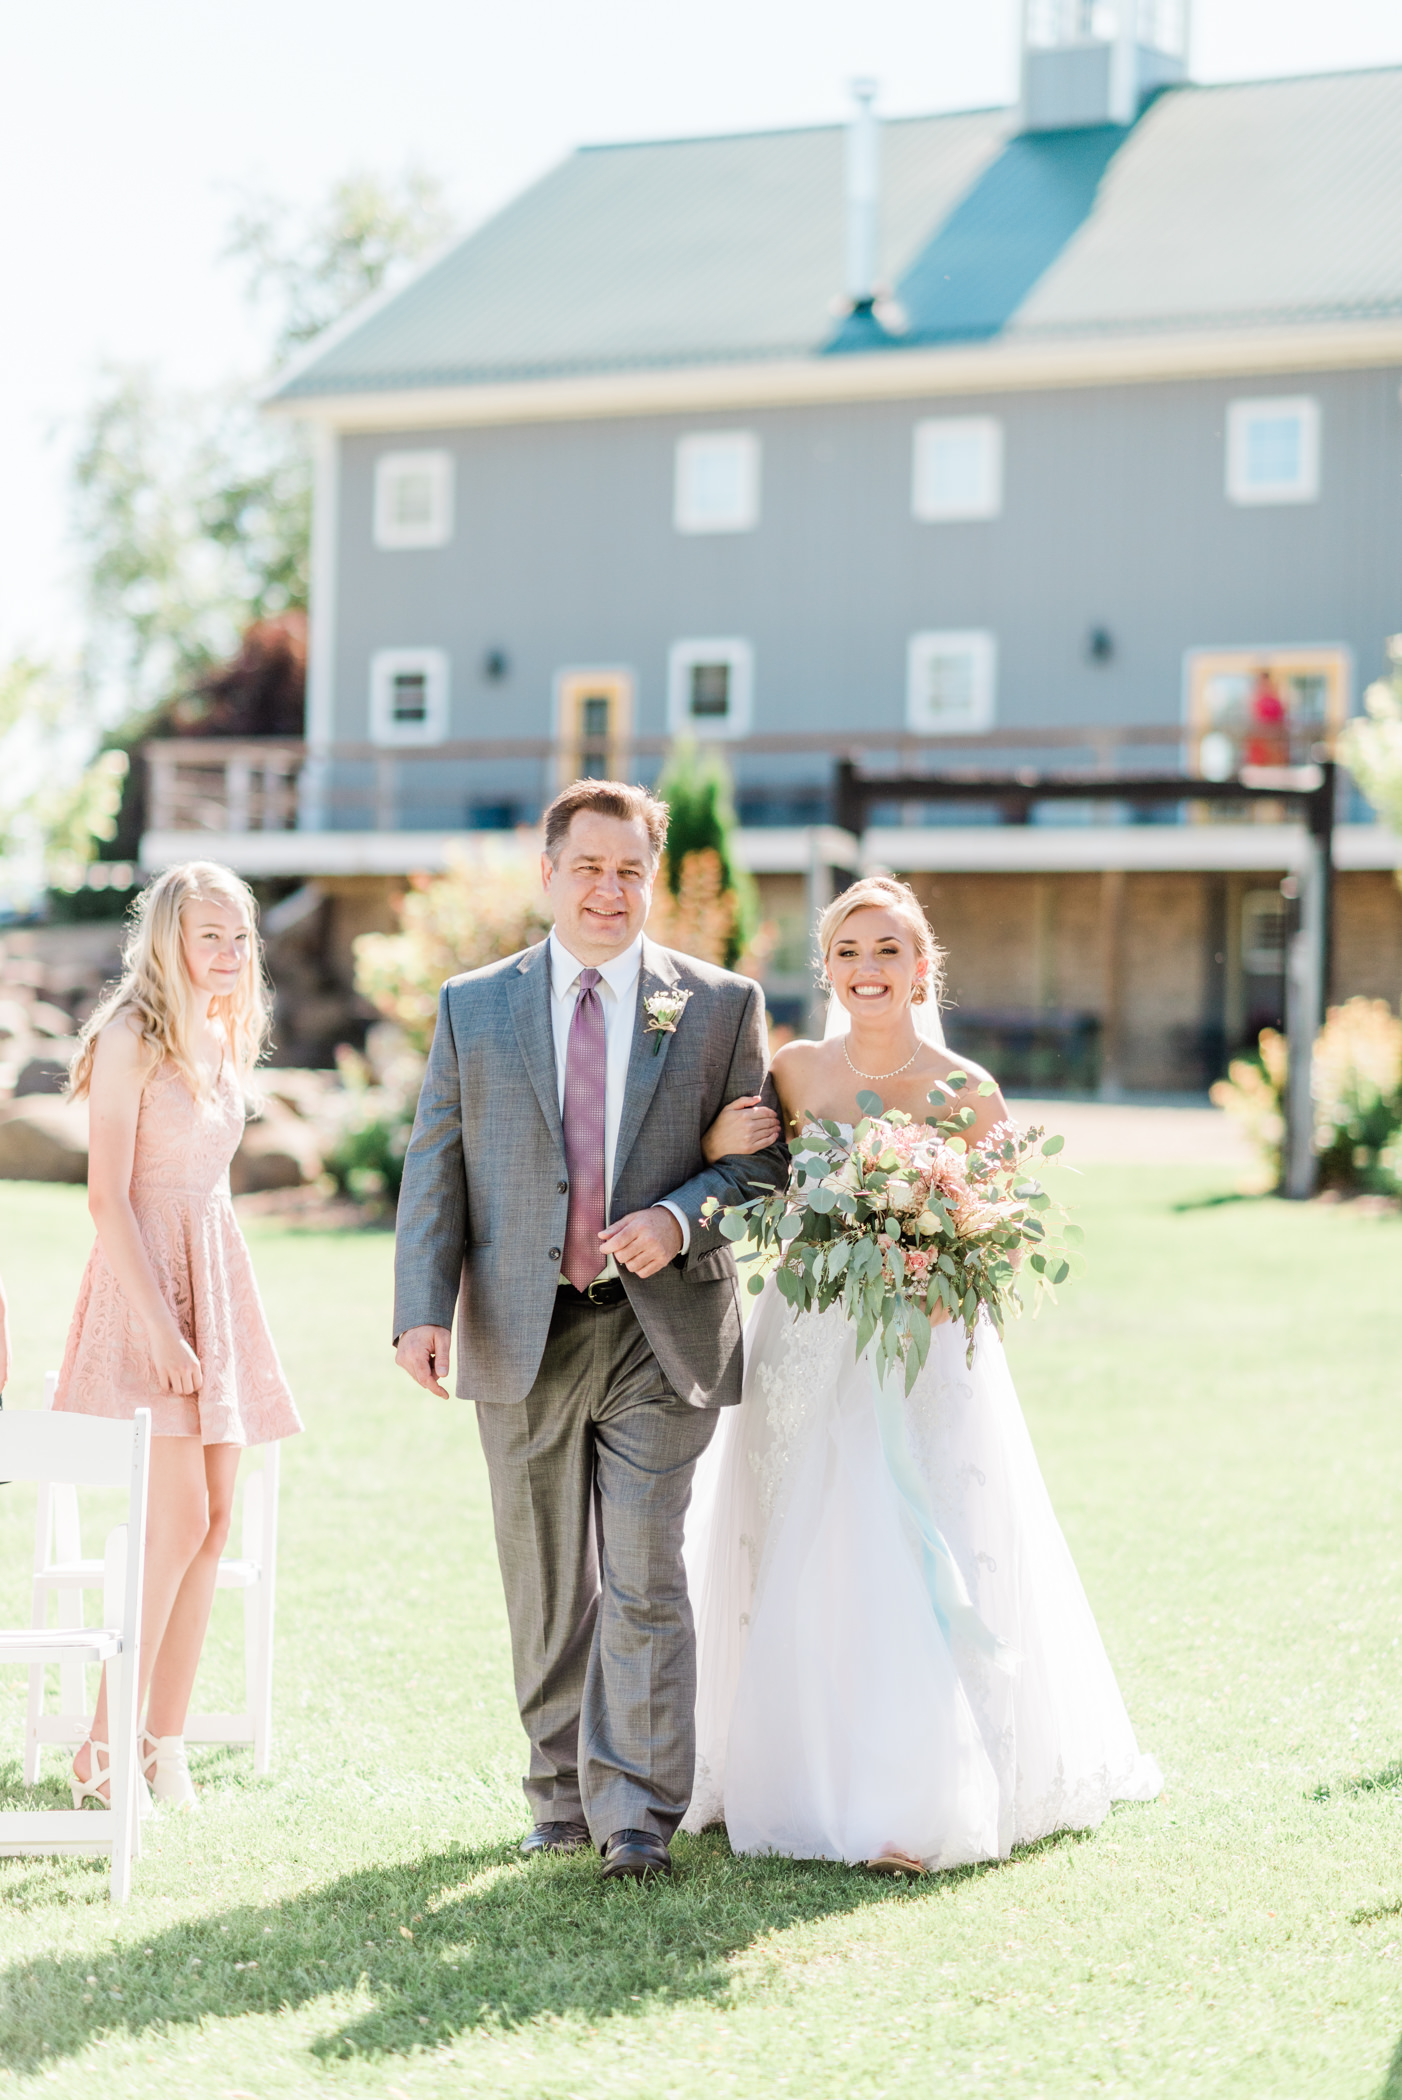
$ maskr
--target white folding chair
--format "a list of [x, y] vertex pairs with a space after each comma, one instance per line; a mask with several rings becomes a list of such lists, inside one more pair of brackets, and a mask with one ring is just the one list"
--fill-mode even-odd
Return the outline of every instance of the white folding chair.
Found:
[[[215, 1586], [244, 1592], [245, 1709], [240, 1713], [190, 1714], [184, 1728], [186, 1742], [252, 1744], [256, 1776], [269, 1771], [271, 1746], [271, 1688], [276, 1577], [280, 1445], [266, 1445], [263, 1468], [243, 1480], [241, 1550], [239, 1556], [221, 1558]], [[40, 1482], [34, 1564], [32, 1622], [36, 1629], [47, 1625], [49, 1595], [56, 1595], [58, 1626], [69, 1630], [83, 1625], [82, 1591], [103, 1587], [103, 1562], [84, 1558], [76, 1485], [63, 1479]], [[86, 1734], [88, 1708], [82, 1665], [75, 1661], [59, 1667], [59, 1711], [45, 1712], [45, 1669], [37, 1664], [30, 1672], [24, 1775], [30, 1785], [37, 1779], [44, 1743], [74, 1748]], [[45, 1408], [52, 1408], [57, 1374], [49, 1373], [45, 1382]]]
[[106, 1665], [108, 1674], [109, 1808], [0, 1813], [0, 1854], [111, 1854], [111, 1901], [123, 1903], [130, 1891], [132, 1858], [140, 1854], [136, 1723], [151, 1417], [149, 1409], [137, 1409], [132, 1421], [111, 1421], [84, 1415], [33, 1411], [0, 1414], [0, 1479], [49, 1483], [56, 1479], [82, 1486], [125, 1487], [128, 1492], [128, 1521], [109, 1532], [102, 1564], [103, 1624], [89, 1628], [67, 1624], [0, 1631], [0, 1662], [24, 1663], [41, 1676], [47, 1663], [74, 1670], [80, 1687], [85, 1664]]

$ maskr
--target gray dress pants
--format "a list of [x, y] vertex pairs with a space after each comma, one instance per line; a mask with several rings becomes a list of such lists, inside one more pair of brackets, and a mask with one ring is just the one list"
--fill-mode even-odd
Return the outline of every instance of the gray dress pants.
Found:
[[694, 1776], [695, 1640], [682, 1560], [683, 1527], [695, 1464], [714, 1434], [717, 1414], [682, 1403], [670, 1388], [629, 1305], [584, 1307], [561, 1292], [536, 1383], [520, 1404], [477, 1403], [479, 1430], [489, 1472], [497, 1546], [507, 1605], [518, 1707], [530, 1744], [530, 1771], [523, 1785], [535, 1822], [584, 1819], [597, 1846], [625, 1827], [670, 1838], [688, 1807]]

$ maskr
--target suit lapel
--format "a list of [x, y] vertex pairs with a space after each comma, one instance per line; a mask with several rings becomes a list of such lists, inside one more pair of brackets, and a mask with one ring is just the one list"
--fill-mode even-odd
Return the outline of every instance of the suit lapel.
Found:
[[563, 1151], [563, 1138], [550, 1007], [550, 975], [548, 940], [526, 952], [507, 984], [508, 1002], [521, 1056], [551, 1134]]
[[645, 937], [637, 990], [631, 1053], [615, 1155], [613, 1184], [616, 1188], [658, 1086], [672, 1040], [671, 1035], [647, 1032], [643, 1009], [644, 1002], [651, 994], [674, 987], [678, 975], [667, 953]]

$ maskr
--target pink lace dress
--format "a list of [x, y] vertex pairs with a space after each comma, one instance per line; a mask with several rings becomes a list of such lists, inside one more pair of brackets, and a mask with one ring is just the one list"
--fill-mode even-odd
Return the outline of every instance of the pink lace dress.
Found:
[[89, 1257], [70, 1330], [54, 1403], [56, 1409], [128, 1419], [139, 1405], [152, 1409], [152, 1434], [197, 1437], [205, 1444], [253, 1445], [286, 1438], [302, 1427], [267, 1324], [247, 1248], [233, 1212], [227, 1171], [245, 1127], [244, 1103], [232, 1069], [225, 1068], [209, 1097], [198, 1102], [177, 1069], [166, 1061], [144, 1086], [137, 1127], [131, 1197], [141, 1237], [163, 1295], [200, 1362], [203, 1386], [196, 1396], [165, 1394], [157, 1385], [143, 1325], [122, 1291], [98, 1241]]

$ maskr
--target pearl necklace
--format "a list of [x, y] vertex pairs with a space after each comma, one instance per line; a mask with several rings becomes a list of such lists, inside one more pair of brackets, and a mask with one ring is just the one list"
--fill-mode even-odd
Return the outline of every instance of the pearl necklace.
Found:
[[921, 1043], [917, 1042], [916, 1049], [903, 1065], [887, 1073], [873, 1074], [856, 1067], [850, 1056], [847, 1046], [847, 1039], [845, 1035], [842, 1039], [843, 1054], [850, 1068], [856, 1075], [867, 1079], [882, 1080], [897, 1076], [910, 1069], [920, 1054]]

